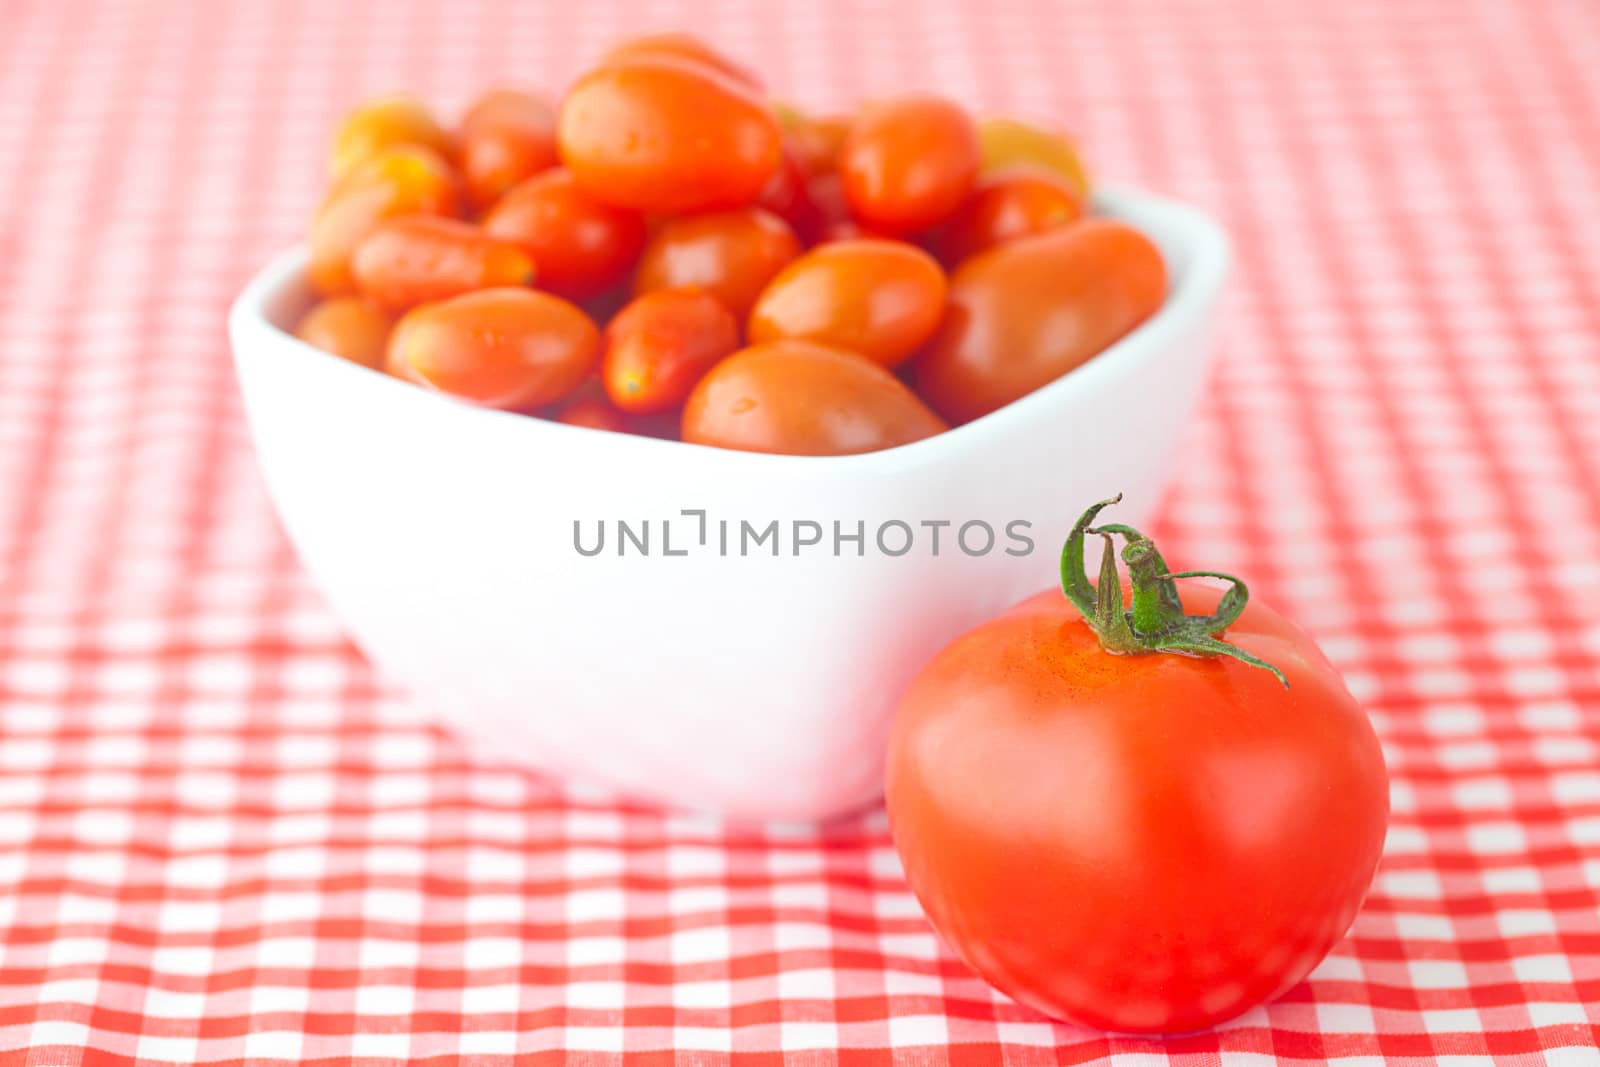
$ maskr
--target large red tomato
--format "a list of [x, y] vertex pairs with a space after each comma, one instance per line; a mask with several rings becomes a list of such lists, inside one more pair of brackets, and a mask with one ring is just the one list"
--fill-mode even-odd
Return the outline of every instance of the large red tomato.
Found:
[[[1056, 589], [1036, 596], [952, 642], [917, 677], [899, 709], [887, 763], [887, 797], [895, 841], [913, 889], [939, 931], [970, 965], [999, 989], [1047, 1014], [1114, 1031], [1181, 1032], [1214, 1025], [1280, 994], [1304, 978], [1348, 928], [1373, 878], [1385, 835], [1389, 796], [1382, 752], [1369, 721], [1318, 647], [1294, 624], [1248, 598], [1237, 582], [1225, 593], [1202, 587], [1185, 598], [1207, 615], [1186, 615], [1166, 566], [1150, 542], [1124, 525], [1087, 530], [1104, 503], [1081, 518], [1062, 558], [1066, 596]], [[1126, 612], [1113, 554], [1096, 591], [1082, 570], [1085, 532], [1122, 535], [1134, 592]]]

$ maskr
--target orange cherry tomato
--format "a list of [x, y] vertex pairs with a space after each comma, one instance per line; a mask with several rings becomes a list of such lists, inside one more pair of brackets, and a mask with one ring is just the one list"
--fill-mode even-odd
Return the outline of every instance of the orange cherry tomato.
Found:
[[605, 203], [655, 213], [678, 214], [743, 206], [755, 200], [782, 162], [782, 139], [779, 125], [769, 106], [745, 85], [702, 64], [663, 55], [643, 55], [590, 72], [570, 90], [562, 106], [558, 126], [559, 152], [583, 190]]
[[602, 399], [591, 397], [581, 397], [567, 403], [556, 417], [556, 421], [570, 425], [613, 432], [628, 432], [627, 418], [614, 407]]
[[350, 361], [370, 368], [379, 369], [383, 364], [387, 342], [394, 320], [389, 313], [358, 297], [337, 297], [317, 303], [301, 318], [295, 329], [295, 336], [311, 345]]
[[938, 328], [944, 308], [947, 281], [937, 261], [921, 249], [903, 242], [877, 239], [840, 240], [818, 246], [780, 271], [758, 298], [748, 318], [748, 336], [753, 344], [785, 338], [810, 340], [860, 354], [890, 369], [907, 360]]
[[434, 150], [414, 145], [402, 145], [379, 152], [340, 183], [323, 202], [312, 224], [308, 271], [312, 286], [325, 295], [343, 295], [355, 290], [349, 263], [356, 247], [384, 220], [407, 215], [453, 216], [460, 214], [460, 195], [456, 180], [448, 164]]
[[707, 290], [742, 321], [767, 283], [800, 253], [800, 242], [788, 225], [772, 214], [756, 207], [669, 219], [657, 229], [640, 257], [634, 281], [634, 293], [693, 286]]
[[1123, 222], [1107, 219], [1090, 219], [997, 246], [964, 262], [951, 276], [948, 312], [939, 331], [913, 368], [919, 392], [944, 417], [958, 424], [998, 409], [1069, 372], [1138, 325], [1161, 306], [1166, 293], [1166, 273], [1161, 254], [1148, 238]]
[[569, 299], [588, 300], [624, 280], [644, 244], [647, 232], [643, 218], [636, 212], [602, 204], [580, 188], [569, 170], [558, 168], [543, 172], [515, 187], [498, 202], [484, 220], [485, 231], [494, 237], [515, 242], [531, 252], [538, 267], [540, 287]]
[[600, 335], [592, 321], [578, 307], [547, 293], [525, 289], [503, 288], [481, 290], [412, 309], [400, 320], [391, 338], [387, 359], [389, 372], [466, 400], [496, 408], [522, 410], [557, 401], [572, 392], [590, 375], [599, 357]]
[[386, 150], [405, 145], [416, 145], [431, 149], [448, 158], [452, 152], [451, 138], [422, 103], [406, 96], [392, 96], [369, 101], [352, 110], [341, 123], [334, 136], [330, 158], [330, 177], [337, 183]]
[[512, 187], [527, 178], [558, 165], [555, 144], [555, 113], [547, 102], [533, 94], [502, 88], [488, 93], [479, 99], [463, 118], [459, 151], [461, 172], [469, 198], [480, 211], [488, 209]]
[[683, 441], [739, 450], [800, 455], [843, 455], [892, 448], [942, 432], [947, 426], [892, 374], [878, 364], [853, 353], [805, 341], [785, 340], [753, 345], [718, 363], [704, 376], [689, 397], [682, 416]]
[[992, 117], [979, 122], [977, 129], [981, 148], [982, 171], [991, 173], [1019, 166], [1037, 167], [1059, 174], [1085, 203], [1090, 197], [1091, 183], [1086, 170], [1071, 142], [1061, 135], [1021, 120], [1004, 117]]
[[704, 65], [758, 93], [765, 90], [761, 80], [751, 69], [729, 58], [698, 37], [686, 33], [669, 32], [640, 36], [623, 42], [608, 52], [598, 66], [624, 65], [638, 58], [664, 57], [690, 61]]
[[1008, 170], [980, 179], [977, 189], [941, 229], [936, 243], [940, 258], [947, 264], [953, 266], [981, 251], [1016, 238], [1045, 231], [1077, 220], [1084, 215], [1085, 205], [1080, 195], [1057, 175], [1048, 172]]
[[979, 170], [980, 154], [977, 132], [969, 115], [955, 104], [937, 97], [916, 95], [864, 107], [853, 123], [837, 161], [845, 198], [854, 217], [873, 228], [895, 234], [917, 233], [942, 221], [955, 211], [971, 190]]
[[484, 288], [532, 284], [535, 272], [534, 259], [518, 245], [491, 237], [476, 226], [453, 219], [413, 215], [383, 222], [359, 244], [352, 258], [351, 269], [358, 290], [370, 300], [385, 307], [398, 310]]
[[737, 321], [720, 300], [704, 289], [662, 289], [642, 295], [623, 309], [605, 329], [606, 347], [602, 364], [602, 380], [611, 402], [625, 412], [647, 414], [670, 410], [681, 404], [707, 370], [740, 347]]

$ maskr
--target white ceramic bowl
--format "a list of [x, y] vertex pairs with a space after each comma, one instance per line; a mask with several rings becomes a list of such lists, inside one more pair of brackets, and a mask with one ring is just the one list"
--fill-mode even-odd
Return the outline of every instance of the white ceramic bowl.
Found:
[[[638, 796], [747, 818], [818, 819], [859, 807], [878, 795], [886, 730], [899, 694], [921, 664], [954, 635], [1056, 580], [1060, 541], [1084, 505], [1122, 490], [1118, 520], [1139, 521], [1154, 503], [1206, 374], [1211, 326], [1230, 257], [1223, 232], [1195, 209], [1140, 193], [1107, 190], [1097, 206], [1140, 227], [1161, 245], [1173, 281], [1160, 313], [1080, 369], [986, 418], [900, 449], [848, 457], [790, 457], [736, 452], [596, 431], [465, 405], [317, 352], [285, 331], [309, 302], [302, 250], [279, 257], [251, 282], [230, 311], [232, 347], [261, 465], [286, 529], [307, 567], [362, 649], [427, 712], [505, 757]], [[618, 520], [649, 526], [649, 554], [618, 554]], [[741, 521], [758, 532], [779, 521], [780, 555], [767, 543], [740, 555]], [[795, 550], [794, 521], [819, 523], [823, 543]], [[985, 520], [997, 538], [986, 554], [982, 527], [968, 528], [967, 553], [954, 543], [958, 526]], [[604, 520], [605, 552], [588, 558], [574, 548], [574, 521], [590, 549]], [[846, 535], [865, 523], [864, 553], [834, 539], [834, 521]], [[1005, 532], [1012, 521], [1030, 523], [1031, 554]], [[930, 525], [948, 519], [935, 554]], [[728, 555], [719, 548], [722, 521], [731, 533]]]

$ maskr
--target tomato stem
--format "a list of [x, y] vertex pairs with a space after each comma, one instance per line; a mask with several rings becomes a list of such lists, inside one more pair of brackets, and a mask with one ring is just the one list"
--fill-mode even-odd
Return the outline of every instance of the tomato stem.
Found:
[[[1062, 589], [1109, 652], [1136, 654], [1163, 652], [1202, 656], [1223, 655], [1269, 671], [1288, 689], [1289, 682], [1278, 668], [1222, 640], [1219, 635], [1241, 615], [1249, 598], [1245, 583], [1233, 575], [1206, 571], [1172, 572], [1155, 546], [1142, 532], [1121, 523], [1093, 524], [1101, 511], [1123, 499], [1120, 494], [1092, 505], [1077, 520], [1063, 548], [1061, 560]], [[1211, 615], [1192, 615], [1185, 613], [1175, 580], [1206, 576], [1231, 583]], [[1085, 561], [1085, 540], [1090, 535], [1100, 536], [1104, 544], [1098, 585], [1090, 582]], [[1115, 542], [1119, 535], [1125, 542], [1119, 558], [1127, 566], [1131, 592], [1125, 607]]]

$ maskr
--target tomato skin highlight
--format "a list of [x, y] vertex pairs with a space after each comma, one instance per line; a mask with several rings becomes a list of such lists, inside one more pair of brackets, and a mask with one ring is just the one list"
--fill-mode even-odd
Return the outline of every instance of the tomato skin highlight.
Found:
[[531, 254], [538, 268], [540, 287], [568, 299], [582, 301], [601, 295], [626, 277], [646, 240], [646, 224], [638, 212], [612, 207], [594, 200], [581, 189], [569, 171], [559, 168], [544, 172], [516, 186], [502, 197], [484, 220], [484, 231], [494, 237], [517, 243]]
[[381, 370], [384, 359], [388, 337], [394, 323], [392, 315], [360, 297], [337, 297], [319, 302], [307, 311], [297, 324], [294, 332], [298, 338], [322, 350], [363, 366]]
[[[1282, 993], [1305, 977], [1351, 924], [1380, 859], [1388, 814], [1388, 787], [1382, 752], [1371, 724], [1317, 646], [1301, 630], [1252, 599], [1225, 640], [1277, 665], [1290, 680], [1286, 691], [1268, 671], [1224, 657], [1109, 654], [1059, 589], [1041, 593], [957, 639], [924, 667], [901, 701], [888, 749], [886, 790], [893, 835], [913, 890], [941, 934], [976, 971], [1007, 994], [1054, 1017], [1117, 1032], [1175, 1033], [1212, 1026]], [[1188, 610], [1211, 611], [1220, 599], [1216, 589], [1185, 586]]]
[[559, 400], [571, 393], [589, 377], [599, 357], [600, 337], [597, 327], [578, 307], [547, 293], [517, 287], [480, 290], [413, 309], [400, 320], [391, 336], [386, 362], [389, 373], [478, 404], [509, 410], [525, 410]]
[[682, 404], [701, 377], [719, 361], [736, 351], [740, 342], [737, 321], [720, 300], [702, 289], [663, 289], [639, 296], [614, 317], [605, 330], [606, 347], [602, 362], [602, 379], [608, 399], [622, 412], [649, 414], [671, 410]]
[[914, 234], [938, 224], [956, 210], [972, 188], [979, 170], [980, 151], [976, 128], [965, 111], [940, 97], [917, 95], [868, 105], [856, 116], [838, 156], [838, 171], [852, 216], [873, 231], [901, 235]]
[[559, 155], [585, 192], [606, 204], [661, 214], [682, 214], [739, 207], [754, 201], [783, 161], [781, 129], [770, 107], [746, 86], [696, 61], [669, 56], [645, 55], [597, 69], [580, 79], [564, 99], [558, 122]]
[[376, 304], [397, 311], [479, 289], [530, 284], [536, 274], [533, 258], [519, 246], [492, 238], [477, 227], [452, 219], [417, 216], [391, 220], [380, 225], [356, 247], [350, 266], [358, 291]]
[[311, 229], [308, 274], [313, 287], [324, 296], [346, 295], [356, 290], [349, 263], [356, 247], [384, 220], [409, 215], [458, 216], [461, 209], [461, 196], [455, 175], [442, 157], [427, 147], [403, 145], [380, 152], [334, 186], [315, 215]]
[[1012, 169], [982, 178], [969, 198], [943, 226], [938, 236], [937, 247], [940, 260], [953, 267], [978, 253], [1000, 244], [1068, 224], [1082, 218], [1086, 209], [1082, 197], [1058, 177], [1047, 172]]
[[801, 455], [843, 455], [891, 448], [943, 432], [945, 425], [905, 385], [879, 365], [856, 354], [805, 341], [783, 340], [750, 346], [721, 361], [702, 378], [685, 405], [682, 422], [683, 441], [739, 450]]
[[717, 297], [741, 322], [769, 280], [800, 254], [800, 242], [789, 226], [774, 214], [759, 208], [744, 208], [726, 212], [688, 216], [664, 221], [651, 237], [638, 262], [634, 283], [635, 295], [667, 288], [699, 287]]
[[944, 272], [933, 258], [921, 249], [903, 242], [868, 238], [835, 240], [816, 247], [781, 270], [764, 289], [749, 314], [748, 337], [754, 343], [788, 338], [813, 341], [858, 353], [892, 369], [905, 361], [934, 334], [942, 318], [947, 287]]
[[503, 88], [482, 95], [462, 120], [458, 160], [467, 195], [478, 211], [488, 211], [511, 187], [558, 164], [555, 143], [555, 112], [545, 100], [531, 94]]
[[1140, 232], [1114, 219], [1089, 219], [997, 246], [964, 261], [950, 277], [949, 304], [942, 326], [913, 366], [918, 392], [951, 423], [963, 423], [994, 411], [1072, 371], [1153, 314], [1166, 298], [1166, 270], [1158, 248]]

